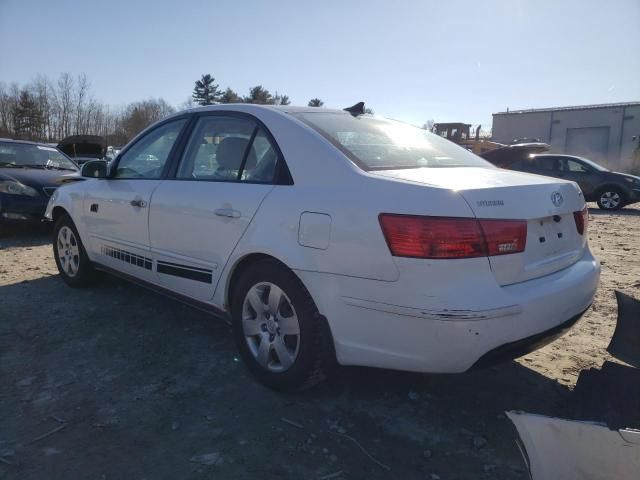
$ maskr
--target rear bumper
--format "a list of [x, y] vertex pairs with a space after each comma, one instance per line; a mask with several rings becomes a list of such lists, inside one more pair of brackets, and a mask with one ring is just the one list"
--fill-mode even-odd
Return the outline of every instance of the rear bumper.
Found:
[[44, 213], [48, 202], [48, 198], [43, 196], [36, 197], [32, 197], [17, 195], [0, 194], [0, 222], [15, 223], [40, 223], [44, 218]]
[[[552, 341], [580, 318], [593, 301], [599, 281], [600, 266], [587, 249], [582, 258], [570, 267], [543, 277], [504, 287], [498, 286], [486, 264], [481, 268], [481, 262], [451, 263], [446, 267], [440, 262], [425, 263], [414, 276], [405, 267], [398, 282], [383, 282], [302, 271], [296, 272], [307, 287], [323, 315], [327, 318], [333, 335], [338, 362], [344, 365], [360, 365], [422, 372], [445, 373], [464, 372], [475, 366], [521, 355]], [[428, 268], [443, 268], [430, 275]]]
[[541, 348], [561, 337], [573, 327], [588, 309], [571, 318], [563, 323], [543, 332], [512, 342], [502, 345], [488, 352], [478, 359], [473, 365], [471, 369], [483, 368], [523, 356]]

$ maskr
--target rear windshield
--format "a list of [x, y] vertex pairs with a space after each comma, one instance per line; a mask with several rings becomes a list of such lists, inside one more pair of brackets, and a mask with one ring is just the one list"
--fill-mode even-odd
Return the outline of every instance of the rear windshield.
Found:
[[428, 167], [432, 168], [451, 167], [493, 167], [490, 163], [448, 140], [442, 138], [425, 130], [400, 122], [367, 115], [354, 116], [347, 114], [328, 112], [307, 112], [292, 114], [297, 118], [316, 130], [342, 151], [363, 170], [384, 170]]

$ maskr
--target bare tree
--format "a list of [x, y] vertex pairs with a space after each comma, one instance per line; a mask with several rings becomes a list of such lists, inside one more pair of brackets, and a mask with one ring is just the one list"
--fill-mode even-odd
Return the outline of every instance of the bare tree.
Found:
[[41, 130], [38, 133], [38, 138], [49, 141], [53, 138], [52, 129], [52, 120], [51, 116], [52, 106], [52, 87], [46, 76], [38, 75], [31, 85], [28, 87], [31, 91], [37, 102], [39, 111], [42, 116]]
[[291, 104], [289, 97], [286, 95], [279, 95], [277, 91], [276, 91], [275, 95], [273, 98], [273, 104], [276, 105], [285, 105], [283, 106], [290, 105], [290, 102]]
[[85, 74], [80, 74], [77, 78], [76, 87], [74, 92], [75, 108], [75, 122], [73, 130], [73, 134], [82, 134], [86, 133], [86, 123], [85, 118], [87, 114], [89, 90], [90, 86], [89, 82]]
[[193, 108], [197, 106], [196, 102], [194, 101], [192, 97], [189, 97], [183, 102], [177, 106], [177, 110], [180, 111], [189, 109]]
[[55, 105], [57, 121], [56, 137], [60, 139], [70, 135], [74, 108], [73, 96], [74, 82], [72, 76], [68, 73], [62, 73], [57, 82], [57, 86], [55, 94]]
[[152, 99], [131, 103], [125, 110], [122, 120], [122, 129], [125, 136], [130, 139], [149, 125], [154, 122], [170, 114], [175, 112], [175, 109], [168, 104], [164, 99]]
[[4, 83], [0, 82], [0, 137], [8, 137], [12, 136], [13, 129], [11, 97], [8, 89]]

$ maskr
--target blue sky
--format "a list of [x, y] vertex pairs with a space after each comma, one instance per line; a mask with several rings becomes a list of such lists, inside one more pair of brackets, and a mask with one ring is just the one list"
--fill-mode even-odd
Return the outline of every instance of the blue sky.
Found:
[[256, 83], [290, 96], [294, 104], [306, 104], [311, 97], [321, 97], [329, 107], [344, 107], [363, 99], [377, 113], [422, 125], [428, 119], [490, 125], [492, 112], [513, 109], [640, 100], [640, 0], [532, 0], [438, 1], [424, 0], [220, 1], [190, 0], [174, 1], [102, 0], [0, 0], [0, 82], [27, 82], [40, 72], [54, 79], [60, 72], [87, 73], [95, 96], [103, 102], [116, 106], [149, 97], [162, 97], [175, 106], [189, 97], [195, 80], [203, 73], [212, 73], [222, 87], [230, 86], [243, 95]]

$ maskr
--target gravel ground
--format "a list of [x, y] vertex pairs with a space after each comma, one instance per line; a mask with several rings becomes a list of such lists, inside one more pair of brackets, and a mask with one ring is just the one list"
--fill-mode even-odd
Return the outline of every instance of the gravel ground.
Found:
[[558, 416], [570, 415], [567, 400], [581, 370], [602, 365], [609, 357], [605, 351], [617, 318], [613, 289], [619, 289], [640, 298], [640, 208], [628, 208], [613, 215], [591, 209], [590, 242], [603, 267], [602, 282], [593, 307], [570, 333], [536, 353], [489, 369], [461, 375], [424, 375], [358, 368], [342, 368], [332, 380], [308, 392], [285, 395], [275, 393], [254, 382], [240, 363], [227, 325], [191, 308], [111, 277], [92, 290], [71, 290], [58, 278], [47, 233], [0, 230], [0, 478], [13, 479], [163, 479], [244, 478], [375, 479], [526, 479], [523, 461], [514, 442], [517, 434], [502, 412], [513, 409]]

